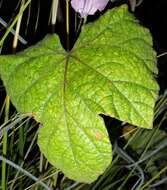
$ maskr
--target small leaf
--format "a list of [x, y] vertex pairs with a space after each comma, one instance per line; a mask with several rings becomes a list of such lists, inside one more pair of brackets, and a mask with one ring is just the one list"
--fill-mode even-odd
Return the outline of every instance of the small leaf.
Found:
[[44, 127], [40, 129], [38, 143], [42, 151], [49, 161], [51, 163], [62, 170], [67, 176], [75, 180], [86, 182], [92, 182], [104, 171], [111, 161], [112, 157], [111, 150], [111, 146], [105, 126], [103, 121], [99, 114], [104, 114], [132, 124], [141, 127], [148, 128], [152, 127], [154, 105], [158, 92], [158, 86], [152, 74], [157, 74], [156, 59], [156, 54], [152, 48], [152, 39], [148, 30], [140, 26], [133, 16], [128, 12], [127, 7], [124, 5], [107, 13], [94, 23], [85, 25], [79, 38], [74, 48], [69, 52], [64, 51], [56, 35], [48, 35], [43, 41], [32, 47], [22, 52], [15, 55], [0, 57], [0, 72], [8, 93], [13, 103], [19, 112], [32, 112], [37, 120], [41, 122]]

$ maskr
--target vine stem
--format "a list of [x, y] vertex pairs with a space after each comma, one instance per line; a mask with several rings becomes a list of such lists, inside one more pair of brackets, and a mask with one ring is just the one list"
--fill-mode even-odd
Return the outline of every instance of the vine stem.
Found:
[[[8, 136], [7, 135], [7, 131], [5, 127], [3, 130], [3, 145], [2, 150], [3, 156], [6, 156], [7, 150], [7, 140]], [[2, 161], [2, 190], [6, 190], [6, 162]], [[5, 114], [5, 122], [7, 122], [9, 118], [9, 114], [10, 102], [9, 96], [7, 94], [6, 99]]]
[[67, 50], [69, 50], [69, 0], [66, 0], [66, 28], [67, 42]]

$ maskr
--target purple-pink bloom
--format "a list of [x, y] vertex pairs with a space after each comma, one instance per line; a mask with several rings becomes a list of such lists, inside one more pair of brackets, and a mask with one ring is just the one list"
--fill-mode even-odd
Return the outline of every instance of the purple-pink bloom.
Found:
[[88, 16], [88, 15], [92, 15], [95, 14], [95, 13], [97, 10], [102, 11], [106, 6], [109, 0], [71, 0], [71, 4], [74, 9], [76, 12], [80, 13], [81, 17], [84, 18]]

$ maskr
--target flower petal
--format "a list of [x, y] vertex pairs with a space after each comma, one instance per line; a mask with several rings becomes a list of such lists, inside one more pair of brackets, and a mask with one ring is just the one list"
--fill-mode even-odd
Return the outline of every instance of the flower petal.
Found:
[[75, 11], [79, 13], [83, 18], [89, 15], [91, 15], [95, 14], [95, 13], [97, 10], [102, 11], [106, 6], [109, 0], [72, 0], [71, 2], [71, 6], [73, 7]]

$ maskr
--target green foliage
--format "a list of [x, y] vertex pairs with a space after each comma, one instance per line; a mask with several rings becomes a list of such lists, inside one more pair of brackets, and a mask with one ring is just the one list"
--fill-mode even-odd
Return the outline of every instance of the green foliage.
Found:
[[107, 132], [102, 119], [99, 114], [107, 115], [143, 128], [151, 128], [153, 120], [153, 111], [158, 92], [158, 86], [152, 74], [157, 74], [156, 61], [156, 54], [152, 48], [152, 39], [148, 30], [140, 26], [137, 21], [128, 11], [126, 6], [121, 6], [120, 8], [116, 8], [106, 14], [93, 24], [84, 25], [80, 37], [74, 47], [70, 52], [66, 52], [62, 47], [56, 35], [48, 35], [43, 41], [32, 47], [22, 52], [15, 55], [0, 57], [0, 72], [8, 93], [13, 103], [19, 112], [31, 112], [37, 120], [44, 125], [39, 132], [38, 143], [42, 151], [49, 161], [51, 163], [64, 172], [66, 176], [79, 181], [88, 182], [92, 182], [104, 171], [111, 161], [112, 157], [110, 144]]

